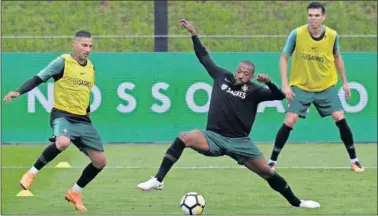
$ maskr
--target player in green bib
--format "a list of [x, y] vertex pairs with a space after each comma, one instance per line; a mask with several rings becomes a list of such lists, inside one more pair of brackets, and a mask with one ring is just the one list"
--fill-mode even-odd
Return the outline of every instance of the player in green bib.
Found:
[[92, 124], [90, 117], [90, 94], [95, 81], [95, 69], [88, 57], [92, 49], [92, 39], [91, 34], [87, 31], [82, 30], [77, 32], [73, 41], [74, 52], [71, 54], [63, 54], [52, 61], [36, 75], [22, 85], [18, 90], [10, 92], [5, 96], [4, 101], [9, 104], [13, 98], [16, 98], [28, 92], [44, 82], [52, 78], [54, 79], [54, 103], [51, 112], [50, 124], [52, 128], [54, 136], [50, 139], [52, 142], [42, 153], [30, 170], [25, 173], [20, 180], [20, 184], [22, 188], [29, 190], [38, 172], [48, 163], [69, 146], [71, 142], [89, 157], [91, 161], [85, 169], [75, 185], [67, 191], [65, 199], [74, 204], [75, 208], [80, 211], [86, 211], [86, 207], [82, 203], [81, 192], [86, 185], [95, 178], [98, 173], [105, 167], [106, 163], [105, 155], [102, 141], [98, 133]]

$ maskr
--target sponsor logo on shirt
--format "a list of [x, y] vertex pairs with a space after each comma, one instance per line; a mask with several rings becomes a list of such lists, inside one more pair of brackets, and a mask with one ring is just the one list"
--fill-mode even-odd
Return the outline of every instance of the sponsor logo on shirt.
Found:
[[325, 62], [325, 57], [321, 56], [314, 55], [309, 53], [302, 53], [301, 55], [302, 59], [309, 61], [316, 61], [321, 63]]
[[246, 98], [246, 92], [233, 90], [226, 84], [222, 84], [221, 87], [222, 90], [225, 91], [233, 96], [238, 97], [244, 99]]
[[93, 84], [89, 81], [83, 80], [79, 78], [73, 77], [67, 77], [71, 82], [72, 80], [73, 85], [77, 85], [82, 86], [91, 87], [91, 84]]

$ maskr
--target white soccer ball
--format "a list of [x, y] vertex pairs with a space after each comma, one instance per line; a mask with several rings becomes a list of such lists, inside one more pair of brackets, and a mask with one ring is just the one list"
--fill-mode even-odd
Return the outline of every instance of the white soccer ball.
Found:
[[180, 206], [185, 215], [201, 215], [203, 212], [205, 208], [205, 201], [204, 197], [196, 192], [192, 192], [185, 194], [182, 198], [180, 202]]

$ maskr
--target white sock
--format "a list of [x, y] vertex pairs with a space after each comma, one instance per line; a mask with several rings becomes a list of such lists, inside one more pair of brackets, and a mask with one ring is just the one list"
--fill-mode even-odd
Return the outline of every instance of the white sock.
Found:
[[33, 165], [31, 169], [30, 167], [29, 173], [30, 172], [36, 175], [37, 174], [39, 170], [37, 169], [36, 169]]
[[270, 159], [269, 160], [268, 164], [272, 163], [276, 164], [277, 162], [278, 161], [274, 161]]
[[359, 162], [359, 161], [357, 157], [354, 159], [350, 159], [351, 164], [352, 163]]
[[83, 189], [83, 188], [79, 186], [75, 183], [75, 184], [72, 188], [75, 192], [79, 192], [80, 193]]

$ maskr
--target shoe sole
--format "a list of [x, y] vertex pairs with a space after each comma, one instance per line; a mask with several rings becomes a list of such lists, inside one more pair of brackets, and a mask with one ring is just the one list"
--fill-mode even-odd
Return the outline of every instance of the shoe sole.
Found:
[[24, 190], [29, 190], [29, 189], [23, 186], [21, 182], [20, 185]]
[[155, 191], [160, 191], [164, 188], [155, 188], [149, 189], [145, 189], [138, 187], [141, 191], [147, 192], [148, 191], [152, 191], [157, 190]]
[[357, 172], [364, 172], [365, 170], [366, 169], [362, 168], [356, 166], [352, 166], [351, 169], [352, 171]]
[[[67, 196], [65, 196], [65, 200], [68, 202], [72, 203], [75, 207], [76, 210], [81, 211], [83, 211], [78, 209], [77, 210], [75, 203], [69, 199], [68, 200]], [[86, 211], [87, 211], [87, 210], [86, 209]]]
[[293, 208], [300, 209], [315, 209], [320, 208], [320, 206], [318, 207], [301, 207], [297, 206], [299, 207], [294, 206], [290, 206]]

